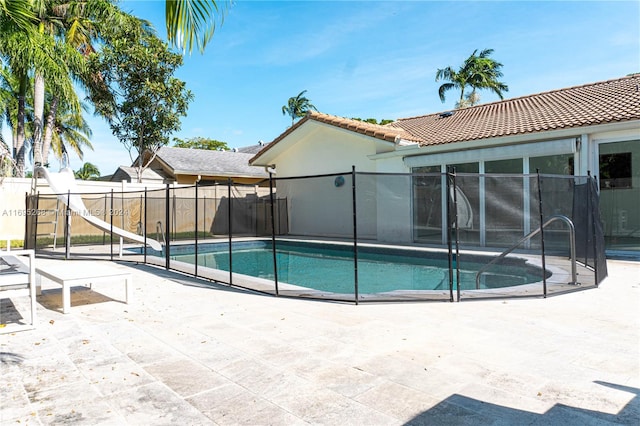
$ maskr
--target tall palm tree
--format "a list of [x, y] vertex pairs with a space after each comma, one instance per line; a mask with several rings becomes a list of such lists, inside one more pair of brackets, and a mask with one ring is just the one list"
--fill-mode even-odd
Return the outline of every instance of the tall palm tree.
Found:
[[[47, 163], [48, 146], [53, 136], [51, 129], [55, 120], [57, 98], [53, 97], [54, 108], [49, 108], [49, 117], [43, 117], [45, 92], [69, 92], [70, 75], [81, 76], [83, 72], [76, 69], [81, 63], [67, 48], [73, 45], [82, 56], [92, 51], [89, 41], [96, 37], [95, 27], [87, 24], [117, 25], [112, 17], [125, 14], [110, 0], [0, 0], [0, 56], [19, 78], [17, 117], [15, 121], [14, 158], [18, 165], [17, 176], [24, 176], [26, 147], [25, 119], [26, 97], [29, 86], [29, 75], [35, 75], [34, 118], [34, 139], [32, 143], [35, 161]], [[202, 52], [213, 35], [218, 20], [222, 21], [230, 1], [200, 0], [166, 0], [166, 20], [168, 37], [174, 45], [190, 52], [195, 44]], [[95, 75], [88, 78], [93, 78], [94, 87], [100, 85]], [[101, 96], [108, 96], [103, 89]]]
[[[75, 83], [83, 87], [90, 94], [99, 80], [89, 72], [86, 58], [95, 51], [94, 44], [98, 41], [103, 41], [101, 35], [101, 28], [105, 26], [122, 26], [122, 17], [126, 15], [109, 0], [91, 0], [69, 1], [64, 0], [57, 2], [51, 10], [50, 23], [48, 27], [60, 42], [56, 44], [57, 57], [63, 58], [69, 67], [69, 71]], [[54, 134], [53, 128], [55, 123], [59, 103], [67, 103], [67, 114], [71, 113], [70, 107], [77, 113], [81, 113], [80, 103], [74, 88], [69, 79], [62, 80], [49, 82], [49, 87], [47, 91], [50, 95], [48, 112], [43, 122], [44, 128], [42, 139], [42, 158], [45, 165], [48, 161], [48, 156]]]
[[309, 99], [304, 96], [307, 90], [304, 90], [297, 95], [297, 96], [289, 98], [287, 104], [282, 107], [282, 111], [283, 115], [289, 115], [292, 120], [292, 126], [296, 119], [303, 117], [311, 110], [317, 111], [316, 107], [312, 104]]
[[191, 53], [194, 43], [202, 54], [206, 46], [213, 36], [219, 19], [221, 24], [232, 1], [210, 0], [166, 0], [165, 4], [165, 8], [167, 36], [170, 43], [182, 50]]
[[[439, 97], [443, 103], [445, 100], [445, 93], [452, 89], [460, 89], [460, 96], [456, 107], [472, 106], [479, 102], [479, 96], [476, 92], [480, 89], [487, 89], [493, 91], [503, 100], [503, 92], [508, 91], [508, 86], [504, 83], [497, 80], [504, 75], [501, 70], [503, 65], [489, 57], [493, 53], [493, 49], [483, 49], [478, 56], [476, 50], [465, 60], [463, 64], [457, 71], [450, 67], [436, 70], [436, 82], [441, 80], [448, 81], [439, 87]], [[470, 93], [465, 93], [465, 90], [470, 87], [472, 89]]]
[[5, 68], [9, 68], [15, 79], [16, 119], [9, 122], [13, 129], [13, 156], [16, 163], [16, 176], [24, 177], [26, 147], [25, 146], [25, 112], [26, 104], [25, 100], [29, 81], [28, 73], [34, 56], [40, 55], [34, 47], [36, 35], [34, 28], [35, 17], [29, 0], [0, 0], [0, 50], [0, 57]]
[[[57, 70], [49, 64], [46, 68], [36, 67], [35, 72], [34, 95], [34, 135], [33, 146], [35, 163], [47, 164], [52, 134], [51, 127], [55, 121], [56, 107], [60, 95], [69, 99], [77, 99], [71, 79], [73, 77], [78, 81], [81, 76], [85, 75], [84, 69], [86, 65], [83, 57], [88, 48], [92, 36], [91, 29], [87, 30], [85, 23], [90, 22], [91, 14], [98, 7], [103, 8], [105, 4], [115, 8], [108, 0], [73, 1], [65, 0], [31, 0], [37, 20], [37, 31], [49, 41], [47, 46], [52, 56], [58, 59], [64, 66]], [[45, 76], [47, 84], [47, 91], [54, 94], [52, 101], [55, 107], [49, 109], [50, 115], [45, 119], [44, 115], [45, 87]], [[79, 104], [76, 100], [76, 108], [80, 110]]]
[[61, 2], [54, 0], [4, 0], [5, 5], [8, 2], [23, 2], [31, 25], [26, 27], [13, 24], [0, 12], [0, 24], [4, 31], [0, 41], [0, 55], [4, 60], [4, 65], [9, 68], [19, 81], [17, 93], [17, 118], [15, 122], [14, 155], [17, 165], [17, 176], [24, 176], [26, 150], [25, 113], [27, 106], [26, 99], [30, 76], [35, 74], [33, 105], [33, 129], [34, 139], [31, 144], [33, 148], [35, 162], [42, 162], [41, 144], [42, 140], [44, 101], [44, 80], [51, 81], [53, 85], [66, 84], [71, 87], [69, 65], [77, 62], [61, 54], [65, 50], [57, 48], [62, 40], [57, 38], [54, 29], [59, 26], [53, 18], [55, 7]]
[[[17, 75], [8, 67], [0, 69], [0, 113], [3, 119], [3, 123], [10, 129], [11, 133], [13, 149], [12, 154], [17, 166], [17, 152], [22, 151], [24, 161], [28, 151], [28, 146], [32, 137], [33, 99], [33, 79], [26, 78], [26, 91], [20, 87], [25, 83], [22, 75]], [[19, 149], [17, 143], [19, 134], [22, 142]]]

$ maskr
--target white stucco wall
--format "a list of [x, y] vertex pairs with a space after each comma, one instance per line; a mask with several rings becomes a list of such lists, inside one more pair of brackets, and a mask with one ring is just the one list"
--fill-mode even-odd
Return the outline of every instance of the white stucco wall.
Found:
[[[379, 148], [373, 139], [319, 123], [310, 122], [304, 125], [308, 129], [298, 129], [302, 137], [273, 159], [272, 163], [276, 165], [276, 182], [278, 197], [287, 197], [290, 218], [289, 227], [291, 234], [299, 235], [353, 238], [353, 211], [351, 170], [354, 165], [357, 172], [375, 172], [376, 162], [369, 159]], [[375, 238], [377, 233], [377, 220], [362, 222], [358, 227], [358, 237], [367, 239]], [[365, 212], [372, 217], [377, 217], [376, 199], [368, 197], [358, 199], [357, 212]], [[286, 180], [277, 178], [293, 176], [312, 176], [337, 173], [344, 177], [345, 184], [339, 187], [335, 185], [336, 176], [315, 177], [306, 179]], [[358, 190], [366, 192], [367, 180], [357, 181]]]
[[[374, 139], [320, 123], [310, 121], [297, 130], [286, 140], [279, 142], [287, 148], [270, 163], [275, 164], [278, 176], [303, 176], [334, 173], [350, 173], [353, 165], [360, 172], [376, 172], [376, 162], [368, 158], [379, 150]], [[392, 149], [393, 144], [380, 141], [380, 144], [387, 145], [388, 149]], [[292, 144], [293, 137], [297, 138]]]
[[[380, 242], [397, 243], [409, 243], [413, 241], [413, 196], [412, 179], [407, 176], [382, 176], [378, 179], [377, 190], [377, 211], [379, 219], [377, 226], [377, 237]], [[404, 164], [401, 156], [389, 158], [379, 158], [376, 162], [378, 173], [410, 173], [410, 169]]]

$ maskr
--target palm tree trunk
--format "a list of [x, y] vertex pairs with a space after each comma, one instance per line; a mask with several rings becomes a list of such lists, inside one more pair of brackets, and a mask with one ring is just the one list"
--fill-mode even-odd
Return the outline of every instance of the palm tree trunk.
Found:
[[25, 147], [24, 143], [25, 139], [25, 99], [27, 83], [27, 76], [25, 72], [20, 78], [18, 97], [17, 123], [16, 138], [14, 149], [14, 157], [16, 161], [16, 173], [17, 177], [25, 177]]
[[42, 154], [43, 160], [43, 164], [48, 164], [48, 157], [51, 145], [52, 138], [53, 134], [53, 129], [57, 113], [59, 98], [55, 95], [51, 101], [49, 112], [47, 116], [44, 134], [43, 143]]
[[46, 164], [43, 158], [43, 121], [44, 111], [45, 83], [44, 78], [40, 73], [36, 73], [34, 85], [34, 123], [33, 146], [33, 151], [34, 167], [40, 164]]

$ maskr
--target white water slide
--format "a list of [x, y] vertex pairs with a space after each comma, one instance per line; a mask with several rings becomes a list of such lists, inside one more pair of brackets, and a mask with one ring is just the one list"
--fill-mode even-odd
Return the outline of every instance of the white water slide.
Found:
[[[64, 168], [58, 173], [51, 173], [46, 168], [38, 167], [33, 173], [41, 173], [47, 181], [51, 189], [57, 196], [59, 200], [70, 208], [73, 212], [80, 216], [86, 221], [97, 228], [105, 232], [114, 234], [124, 239], [144, 244], [145, 238], [141, 236], [114, 226], [90, 214], [90, 210], [86, 208], [78, 189], [73, 171], [69, 168]], [[162, 245], [157, 241], [146, 237], [146, 242], [153, 250], [162, 251]]]

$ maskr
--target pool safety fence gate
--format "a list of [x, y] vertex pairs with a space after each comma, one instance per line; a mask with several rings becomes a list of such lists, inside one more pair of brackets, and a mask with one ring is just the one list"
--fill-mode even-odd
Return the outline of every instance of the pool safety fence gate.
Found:
[[445, 173], [380, 173], [358, 172], [355, 168], [341, 173], [294, 177], [277, 177], [274, 173], [258, 187], [237, 184], [232, 181], [213, 185], [167, 186], [161, 189], [139, 191], [80, 194], [86, 209], [83, 213], [67, 209], [63, 199], [73, 194], [27, 196], [26, 205], [38, 214], [26, 215], [26, 246], [35, 248], [39, 255], [120, 260], [151, 264], [206, 280], [275, 295], [354, 302], [439, 300], [456, 301], [468, 299], [546, 296], [597, 286], [607, 275], [602, 226], [599, 213], [597, 184], [592, 176], [457, 173], [452, 167]]

